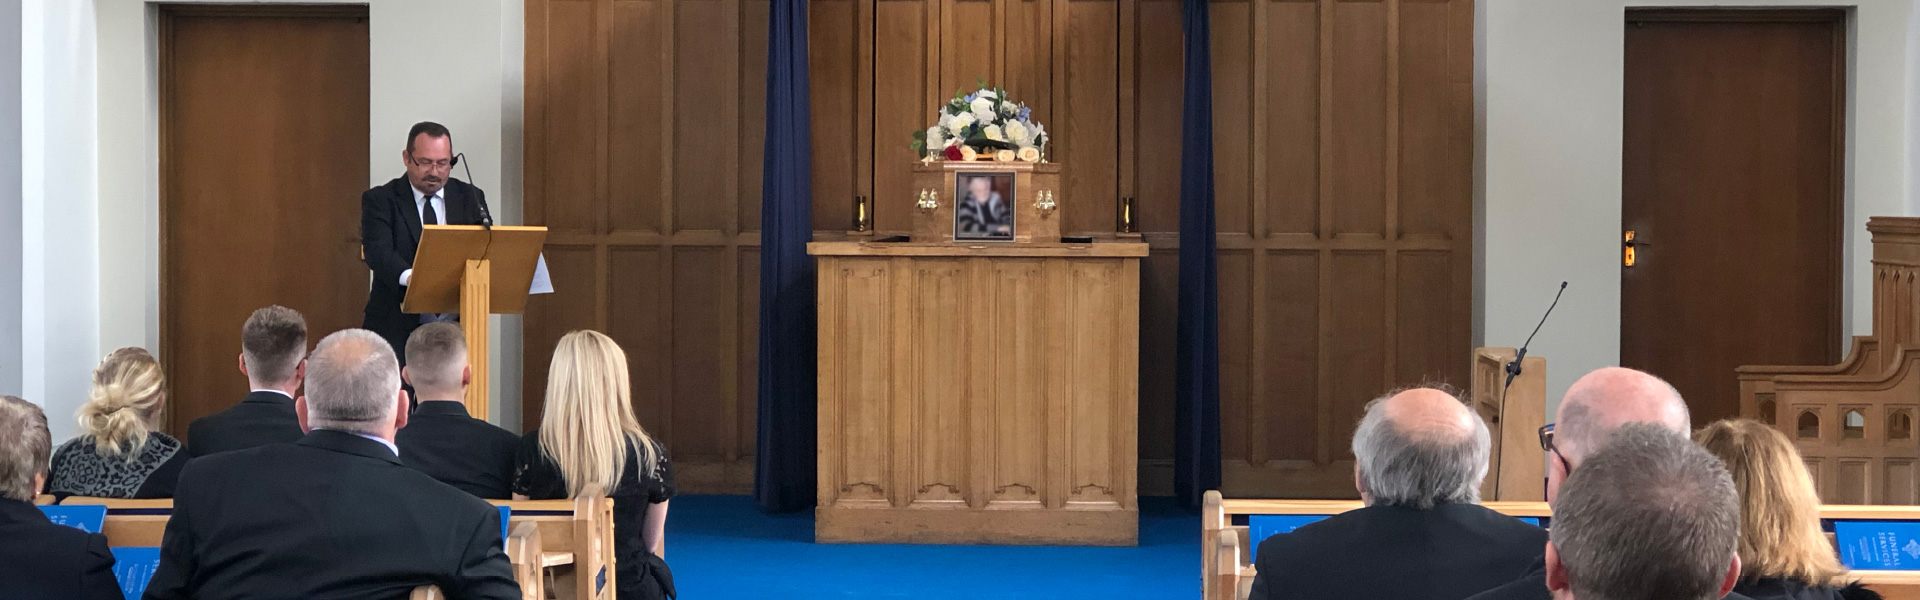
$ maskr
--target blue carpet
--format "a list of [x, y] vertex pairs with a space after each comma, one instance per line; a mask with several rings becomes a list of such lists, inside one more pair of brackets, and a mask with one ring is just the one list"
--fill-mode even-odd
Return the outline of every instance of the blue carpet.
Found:
[[672, 501], [667, 528], [667, 557], [682, 598], [696, 600], [727, 598], [865, 598], [1122, 599], [1134, 598], [1181, 599], [1199, 597], [1199, 517], [1180, 509], [1171, 498], [1141, 498], [1141, 544], [1137, 547], [867, 545], [814, 544], [812, 511], [781, 515], [763, 515], [748, 496], [679, 496]]

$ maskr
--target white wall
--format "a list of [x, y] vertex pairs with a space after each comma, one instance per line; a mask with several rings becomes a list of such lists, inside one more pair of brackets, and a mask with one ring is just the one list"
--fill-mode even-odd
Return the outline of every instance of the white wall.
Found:
[[[23, 147], [21, 138], [22, 28], [23, 7], [19, 2], [0, 3], [0, 282], [22, 281], [21, 237], [3, 233], [19, 231], [21, 222], [21, 151]], [[0, 394], [20, 395], [23, 381], [21, 370], [22, 346], [17, 341], [21, 339], [21, 287], [17, 285], [0, 285], [0, 340], [14, 341], [0, 344]]]
[[92, 364], [99, 359], [100, 315], [97, 189], [94, 5], [63, 0], [25, 0], [22, 5], [21, 104], [21, 216], [17, 232], [21, 245], [20, 394], [46, 408], [53, 433], [60, 438], [72, 433], [74, 411], [85, 399]]
[[[1486, 345], [1520, 345], [1563, 280], [1571, 282], [1565, 299], [1534, 343], [1532, 354], [1547, 358], [1550, 405], [1554, 405], [1574, 379], [1590, 370], [1617, 363], [1620, 349], [1620, 241], [1624, 9], [1645, 6], [1700, 6], [1704, 3], [1667, 0], [1479, 0], [1476, 59], [1481, 143], [1477, 147], [1477, 206], [1481, 220], [1478, 341]], [[1870, 241], [1863, 227], [1871, 215], [1917, 215], [1913, 193], [1920, 183], [1913, 150], [1920, 141], [1920, 80], [1915, 52], [1920, 23], [1913, 0], [1864, 0], [1842, 1], [1746, 0], [1740, 6], [1850, 6], [1847, 194], [1844, 316], [1852, 336], [1870, 331]]]
[[[57, 439], [72, 435], [72, 413], [84, 399], [89, 372], [105, 348], [133, 345], [159, 348], [158, 115], [156, 44], [157, 4], [146, 0], [26, 0], [24, 7], [22, 224], [16, 229], [22, 236], [22, 393], [48, 407]], [[370, 187], [402, 174], [398, 157], [409, 125], [431, 119], [447, 125], [501, 224], [519, 223], [521, 207], [519, 184], [522, 8], [518, 0], [371, 0], [370, 4]], [[495, 319], [494, 373], [519, 370], [518, 319]], [[518, 375], [493, 380], [495, 421], [518, 427], [519, 385]], [[274, 0], [262, 3], [356, 3], [331, 0]], [[0, 277], [5, 275], [4, 253], [0, 251]], [[0, 226], [4, 226], [4, 201], [0, 199]]]

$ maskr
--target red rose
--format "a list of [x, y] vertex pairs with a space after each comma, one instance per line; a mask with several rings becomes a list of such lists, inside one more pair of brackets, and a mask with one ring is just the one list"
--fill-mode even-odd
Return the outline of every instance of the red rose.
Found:
[[943, 155], [946, 160], [958, 161], [963, 159], [962, 151], [958, 145], [953, 145], [945, 148]]

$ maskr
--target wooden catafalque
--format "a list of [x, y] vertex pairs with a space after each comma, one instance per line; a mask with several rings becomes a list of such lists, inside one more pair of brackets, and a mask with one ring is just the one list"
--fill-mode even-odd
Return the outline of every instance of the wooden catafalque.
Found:
[[[826, 542], [1134, 545], [1138, 539], [1136, 491], [1139, 260], [1148, 252], [1144, 243], [1061, 242], [1058, 223], [1072, 199], [1061, 195], [1061, 166], [1047, 163], [932, 161], [915, 164], [914, 230], [909, 242], [823, 241], [808, 244], [818, 266], [818, 353], [819, 459], [816, 540]], [[1013, 220], [1006, 239], [955, 239], [957, 196], [968, 177], [993, 175]]]

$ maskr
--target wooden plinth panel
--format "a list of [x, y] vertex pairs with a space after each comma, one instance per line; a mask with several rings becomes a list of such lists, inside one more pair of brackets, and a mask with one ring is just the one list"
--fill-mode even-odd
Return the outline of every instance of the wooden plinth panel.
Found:
[[1004, 247], [978, 253], [964, 248], [902, 247], [894, 250], [854, 244], [814, 245], [819, 267], [819, 503], [815, 535], [822, 542], [1077, 544], [1130, 545], [1138, 542], [1136, 505], [1138, 257], [1064, 254], [1060, 248], [1037, 249], [1029, 256]]

